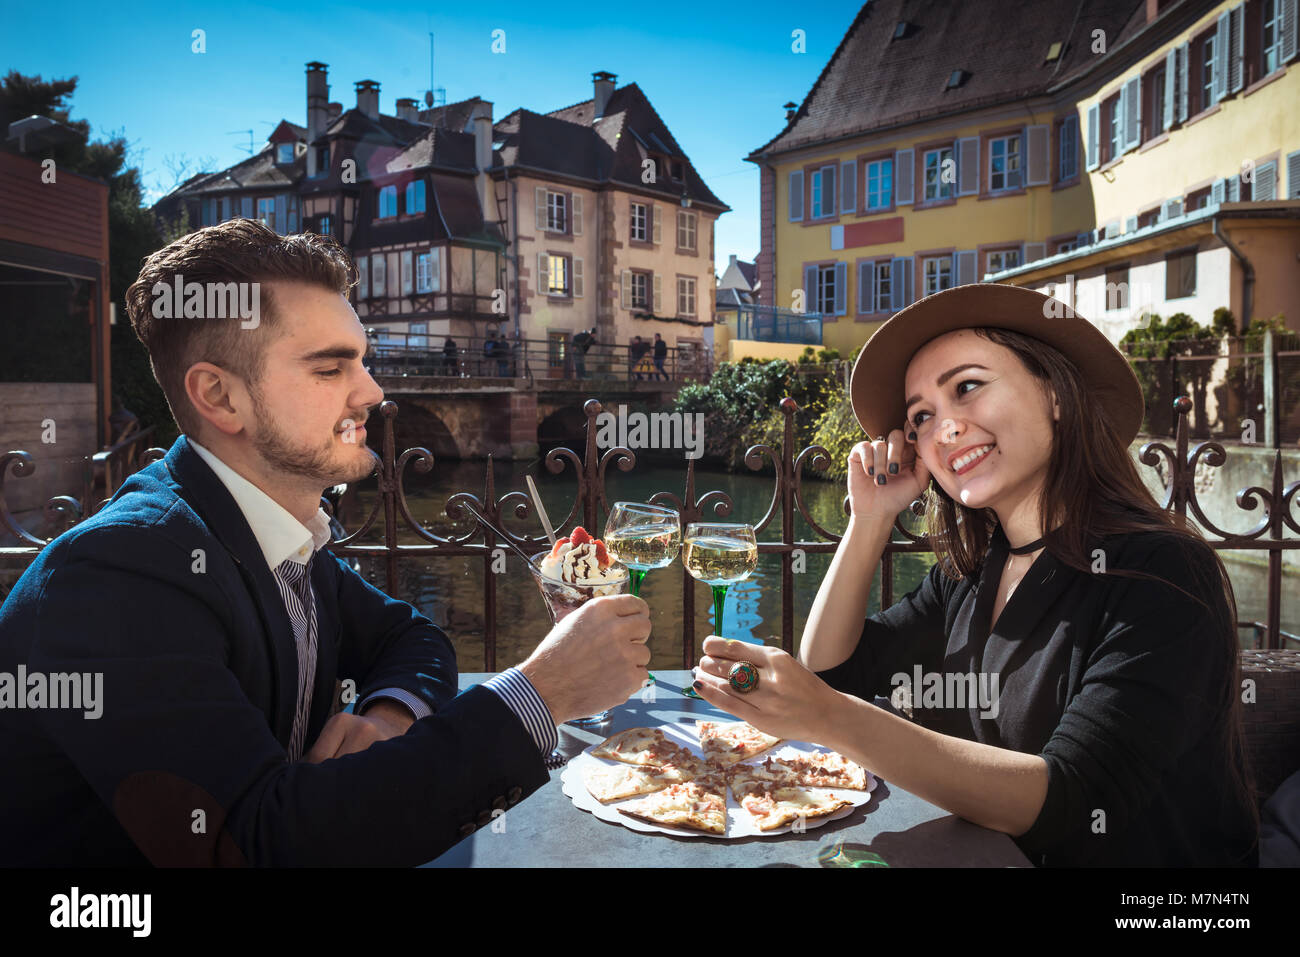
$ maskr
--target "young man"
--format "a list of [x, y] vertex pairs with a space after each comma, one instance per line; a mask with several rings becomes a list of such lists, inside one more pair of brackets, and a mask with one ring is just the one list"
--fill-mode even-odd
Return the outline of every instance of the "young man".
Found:
[[[0, 609], [0, 674], [78, 675], [101, 690], [95, 710], [0, 708], [0, 865], [414, 865], [430, 860], [549, 780], [542, 759], [556, 741], [555, 724], [623, 702], [645, 679], [650, 624], [646, 603], [627, 595], [594, 600], [555, 628], [526, 662], [457, 697], [455, 653], [445, 634], [408, 604], [388, 597], [322, 548], [331, 538], [320, 500], [323, 488], [368, 477], [377, 461], [365, 442], [365, 421], [384, 396], [364, 366], [367, 337], [347, 299], [354, 268], [335, 241], [312, 235], [280, 236], [256, 221], [237, 219], [187, 235], [149, 257], [127, 296], [128, 312], [183, 433], [164, 457], [127, 480], [107, 507], [49, 543]], [[252, 310], [214, 308], [227, 291]], [[354, 686], [355, 714], [340, 709]], [[169, 301], [177, 286], [188, 289], [184, 303]]]
[[665, 362], [668, 352], [668, 346], [659, 333], [655, 333], [655, 337], [653, 349], [653, 355], [657, 378], [661, 378], [666, 381], [669, 377], [664, 369]]

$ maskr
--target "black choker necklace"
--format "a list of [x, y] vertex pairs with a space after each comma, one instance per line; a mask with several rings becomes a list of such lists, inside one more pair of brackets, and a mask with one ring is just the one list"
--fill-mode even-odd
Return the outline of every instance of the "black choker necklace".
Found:
[[1017, 548], [1008, 546], [1010, 553], [1014, 555], [1023, 555], [1031, 553], [1037, 550], [1043, 546], [1043, 540], [1040, 536], [1040, 538], [1024, 546]]

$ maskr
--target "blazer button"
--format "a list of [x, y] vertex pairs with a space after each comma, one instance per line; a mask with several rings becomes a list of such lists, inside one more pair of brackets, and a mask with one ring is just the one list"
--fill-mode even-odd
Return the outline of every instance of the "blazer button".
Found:
[[510, 789], [508, 793], [508, 800], [510, 805], [518, 804], [522, 797], [522, 789], [518, 785]]
[[505, 796], [499, 796], [492, 802], [492, 808], [495, 810], [499, 810], [504, 811], [507, 806], [507, 802]]
[[458, 834], [463, 838], [473, 834], [477, 829], [475, 824], [471, 822], [467, 822], [459, 828]]
[[490, 810], [484, 810], [478, 815], [477, 824], [480, 827], [484, 826], [490, 823], [492, 819], [492, 814]]

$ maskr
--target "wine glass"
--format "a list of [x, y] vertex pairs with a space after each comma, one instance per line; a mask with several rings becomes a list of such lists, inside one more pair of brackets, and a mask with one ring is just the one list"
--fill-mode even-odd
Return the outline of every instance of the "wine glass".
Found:
[[758, 561], [758, 549], [754, 527], [747, 524], [692, 523], [687, 526], [683, 549], [683, 563], [691, 576], [711, 586], [714, 600], [715, 635], [722, 636], [725, 595], [730, 584], [748, 578], [756, 569]]
[[[605, 530], [604, 543], [610, 556], [628, 568], [631, 576], [631, 595], [639, 597], [640, 585], [648, 570], [667, 566], [676, 559], [681, 544], [681, 521], [678, 511], [666, 507], [618, 501], [612, 508]], [[648, 682], [656, 682], [655, 676], [648, 672]]]
[[[541, 569], [542, 561], [548, 556], [549, 552], [540, 552], [533, 557], [529, 567], [542, 594], [551, 622], [555, 625], [593, 598], [626, 593], [629, 581], [628, 570], [610, 569], [613, 576], [610, 580], [589, 584], [569, 582], [543, 574]], [[568, 723], [580, 726], [598, 725], [606, 720], [609, 714], [607, 710], [594, 715], [572, 719]], [[546, 767], [553, 769], [563, 766], [566, 760], [558, 750], [553, 750], [546, 760]]]

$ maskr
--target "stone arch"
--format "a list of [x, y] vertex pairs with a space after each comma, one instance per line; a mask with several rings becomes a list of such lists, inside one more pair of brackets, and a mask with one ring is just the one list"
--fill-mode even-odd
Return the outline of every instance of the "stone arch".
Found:
[[564, 405], [555, 409], [543, 418], [538, 426], [537, 437], [539, 449], [545, 451], [561, 446], [566, 446], [580, 452], [585, 444], [587, 417], [579, 405]]
[[433, 453], [436, 459], [460, 459], [462, 455], [452, 431], [442, 417], [419, 401], [414, 401], [409, 397], [400, 403], [394, 426], [394, 438], [397, 456], [411, 447], [423, 447]]

